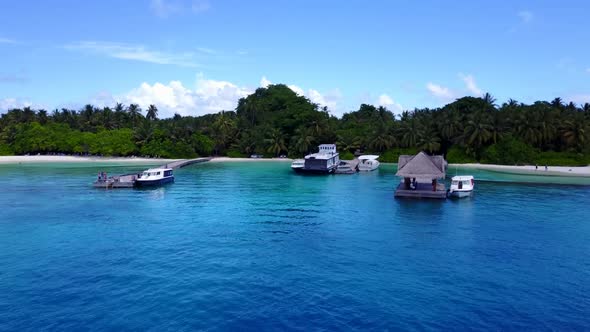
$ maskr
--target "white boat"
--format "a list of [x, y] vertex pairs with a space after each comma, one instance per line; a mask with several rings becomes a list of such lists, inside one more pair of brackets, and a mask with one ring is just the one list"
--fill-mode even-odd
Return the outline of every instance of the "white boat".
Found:
[[359, 163], [358, 167], [359, 171], [371, 171], [376, 170], [379, 166], [380, 164], [378, 160], [376, 160], [380, 157], [377, 155], [362, 155], [358, 157]]
[[469, 175], [465, 176], [454, 176], [451, 180], [451, 184], [450, 188], [448, 192], [449, 196], [454, 197], [460, 198], [469, 196], [473, 193], [474, 187], [474, 177]]
[[357, 172], [358, 170], [358, 168], [352, 166], [355, 165], [348, 161], [340, 161], [340, 162], [335, 172], [337, 174], [353, 174]]
[[291, 168], [295, 171], [297, 172], [301, 170], [304, 166], [305, 164], [305, 160], [303, 159], [295, 159], [291, 164]]
[[173, 169], [169, 168], [155, 168], [153, 169], [149, 169], [144, 171], [135, 181], [135, 186], [141, 187], [162, 185], [163, 184], [174, 182]]
[[305, 156], [304, 161], [304, 167], [296, 167], [294, 168], [292, 163], [292, 169], [297, 172], [306, 173], [310, 173], [325, 174], [334, 173], [340, 163], [339, 154], [336, 150], [336, 144], [321, 144], [317, 153], [310, 154]]

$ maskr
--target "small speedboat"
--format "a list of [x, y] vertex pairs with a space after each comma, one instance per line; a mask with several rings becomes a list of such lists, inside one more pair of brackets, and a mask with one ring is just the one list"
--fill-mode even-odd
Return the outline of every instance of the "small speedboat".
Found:
[[474, 177], [469, 175], [464, 176], [456, 176], [452, 177], [451, 182], [450, 188], [448, 191], [448, 195], [451, 197], [455, 197], [460, 198], [469, 196], [473, 193], [474, 187]]
[[358, 157], [359, 163], [358, 167], [359, 171], [371, 171], [376, 170], [379, 166], [380, 164], [378, 160], [376, 160], [380, 157], [377, 155], [362, 155]]
[[150, 169], [144, 171], [135, 181], [135, 186], [140, 187], [156, 186], [174, 182], [173, 169], [169, 168], [156, 168]]
[[303, 159], [295, 159], [291, 164], [291, 168], [296, 172], [301, 172], [303, 169], [305, 165], [305, 160]]
[[344, 161], [340, 161], [340, 162], [335, 172], [335, 174], [353, 174], [357, 172], [358, 170], [358, 168], [357, 167], [353, 167], [353, 164], [350, 162]]

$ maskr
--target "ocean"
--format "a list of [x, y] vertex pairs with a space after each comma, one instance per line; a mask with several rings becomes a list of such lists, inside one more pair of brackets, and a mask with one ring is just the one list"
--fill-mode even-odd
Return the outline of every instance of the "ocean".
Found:
[[294, 174], [286, 162], [208, 162], [175, 171], [176, 183], [155, 189], [98, 190], [90, 187], [98, 172], [123, 173], [141, 170], [144, 166], [93, 164], [0, 165], [0, 331], [223, 330], [321, 330], [590, 330], [590, 187], [579, 179], [551, 178], [550, 182], [562, 182], [567, 184], [539, 184], [530, 176], [453, 169], [448, 172], [476, 175], [476, 194], [468, 199], [439, 201], [394, 199], [394, 189], [398, 182], [393, 165], [384, 165], [376, 172], [351, 175], [309, 176]]

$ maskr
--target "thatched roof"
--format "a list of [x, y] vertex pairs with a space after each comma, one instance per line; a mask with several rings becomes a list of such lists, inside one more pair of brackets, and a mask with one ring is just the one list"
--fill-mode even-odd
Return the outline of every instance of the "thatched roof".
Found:
[[398, 162], [398, 170], [396, 174], [398, 176], [408, 178], [426, 178], [437, 179], [445, 177], [445, 168], [446, 162], [442, 156], [430, 156], [423, 152], [421, 152], [414, 156], [408, 155], [400, 155]]

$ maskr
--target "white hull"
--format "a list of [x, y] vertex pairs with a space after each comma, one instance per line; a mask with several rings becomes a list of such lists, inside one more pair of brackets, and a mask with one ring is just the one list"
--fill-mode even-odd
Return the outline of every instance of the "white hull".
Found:
[[462, 198], [466, 197], [471, 196], [471, 195], [473, 191], [471, 190], [467, 191], [455, 191], [449, 192], [449, 196], [458, 198]]
[[368, 167], [359, 165], [359, 171], [373, 171], [377, 169], [378, 169], [378, 165], [373, 167]]

